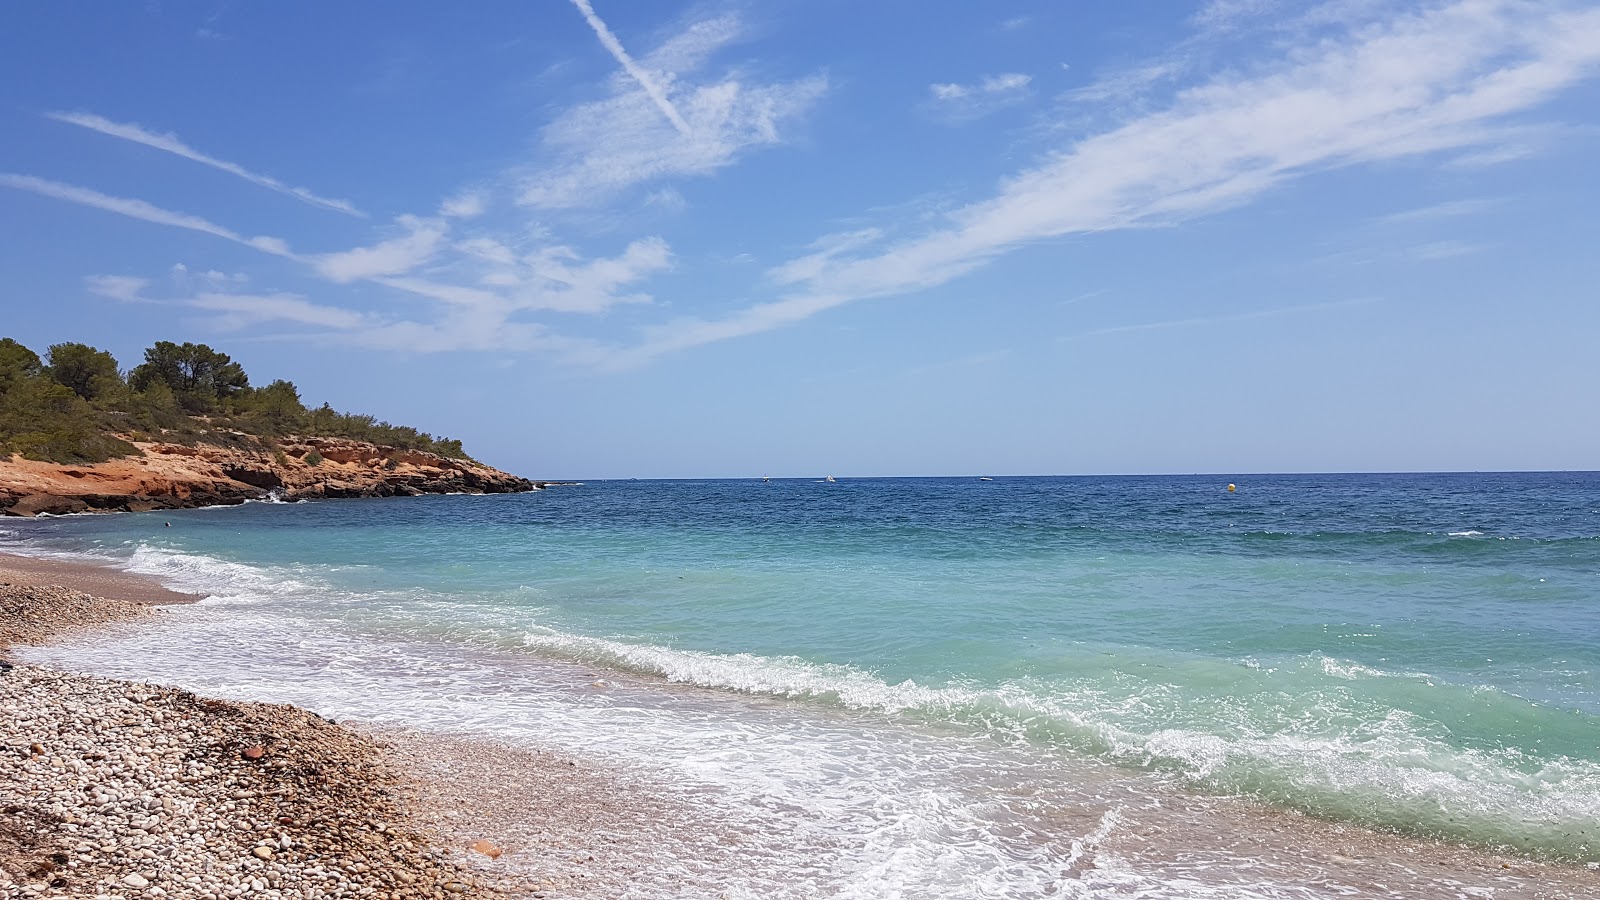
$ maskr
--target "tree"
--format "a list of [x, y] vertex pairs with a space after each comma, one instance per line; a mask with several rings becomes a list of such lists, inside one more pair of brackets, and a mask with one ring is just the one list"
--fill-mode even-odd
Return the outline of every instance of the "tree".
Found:
[[42, 371], [39, 357], [33, 351], [11, 338], [2, 338], [0, 342], [0, 394], [5, 393], [19, 381], [36, 376]]
[[227, 400], [248, 389], [248, 378], [242, 367], [224, 354], [204, 344], [185, 343], [181, 345], [162, 340], [145, 351], [145, 362], [130, 373], [130, 382], [135, 389], [144, 390], [156, 382], [167, 384], [186, 411], [204, 413], [214, 409], [218, 400]]
[[154, 432], [178, 428], [186, 419], [173, 391], [165, 382], [158, 381], [149, 385], [146, 389], [129, 393], [126, 405], [129, 423], [144, 430]]
[[48, 365], [44, 372], [58, 383], [73, 390], [78, 396], [86, 400], [93, 400], [117, 386], [121, 381], [117, 363], [112, 354], [81, 343], [67, 343], [54, 344], [48, 348]]
[[295, 431], [305, 422], [307, 414], [295, 385], [291, 382], [279, 379], [262, 388], [248, 392], [249, 417], [260, 422], [266, 432], [272, 434], [285, 434]]
[[134, 451], [135, 447], [103, 432], [87, 403], [70, 389], [47, 378], [33, 377], [18, 380], [0, 405], [0, 456], [16, 452], [30, 459], [64, 463], [97, 462]]

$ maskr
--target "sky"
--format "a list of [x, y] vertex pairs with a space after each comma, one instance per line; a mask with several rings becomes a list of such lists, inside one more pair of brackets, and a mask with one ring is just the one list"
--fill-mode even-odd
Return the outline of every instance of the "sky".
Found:
[[0, 332], [35, 348], [76, 340], [109, 350], [129, 369], [155, 340], [205, 342], [242, 362], [256, 384], [291, 379], [305, 399], [462, 439], [477, 458], [534, 479], [1600, 469], [1600, 4], [1559, 0], [1076, 2], [533, 0], [465, 4], [156, 2], [0, 5]]

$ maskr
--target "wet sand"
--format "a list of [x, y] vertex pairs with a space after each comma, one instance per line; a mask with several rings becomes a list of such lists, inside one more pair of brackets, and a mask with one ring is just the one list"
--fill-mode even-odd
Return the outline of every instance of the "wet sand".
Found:
[[154, 577], [127, 572], [110, 566], [84, 562], [22, 556], [0, 552], [0, 583], [36, 586], [57, 585], [100, 597], [112, 598], [148, 605], [168, 605], [196, 602], [201, 596], [172, 591]]

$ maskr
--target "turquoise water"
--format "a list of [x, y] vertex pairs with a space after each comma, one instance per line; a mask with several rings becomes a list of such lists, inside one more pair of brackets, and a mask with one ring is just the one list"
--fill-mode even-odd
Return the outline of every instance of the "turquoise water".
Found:
[[[914, 782], [947, 784], [949, 798], [971, 797], [973, 766], [1000, 780], [1081, 777], [1245, 797], [1327, 818], [1575, 862], [1600, 861], [1600, 474], [1236, 476], [1237, 494], [1216, 477], [601, 482], [522, 495], [281, 504], [4, 524], [10, 550], [103, 556], [216, 598], [110, 647], [40, 651], [42, 658], [226, 693], [290, 700], [349, 716], [514, 737], [558, 722], [618, 758], [683, 771], [803, 805], [808, 789], [835, 798], [826, 813], [868, 857], [878, 809], [909, 802]], [[1002, 839], [981, 823], [1010, 816], [962, 799], [922, 823], [963, 848], [984, 844], [980, 897], [1013, 894], [1033, 876], [1027, 840]], [[882, 781], [869, 800], [850, 799], [852, 778]], [[708, 768], [732, 734], [742, 756]], [[600, 700], [589, 676], [614, 682]]]

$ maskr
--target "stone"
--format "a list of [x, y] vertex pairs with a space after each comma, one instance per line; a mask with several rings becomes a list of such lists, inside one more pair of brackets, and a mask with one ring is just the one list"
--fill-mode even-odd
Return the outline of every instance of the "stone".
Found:
[[149, 880], [143, 876], [137, 873], [129, 873], [122, 879], [122, 883], [128, 887], [136, 889], [143, 889], [149, 886]]
[[264, 861], [273, 859], [274, 854], [273, 850], [270, 847], [264, 846], [256, 846], [251, 852], [253, 856]]
[[487, 840], [480, 839], [471, 844], [471, 849], [492, 859], [496, 859], [503, 854], [504, 850]]

